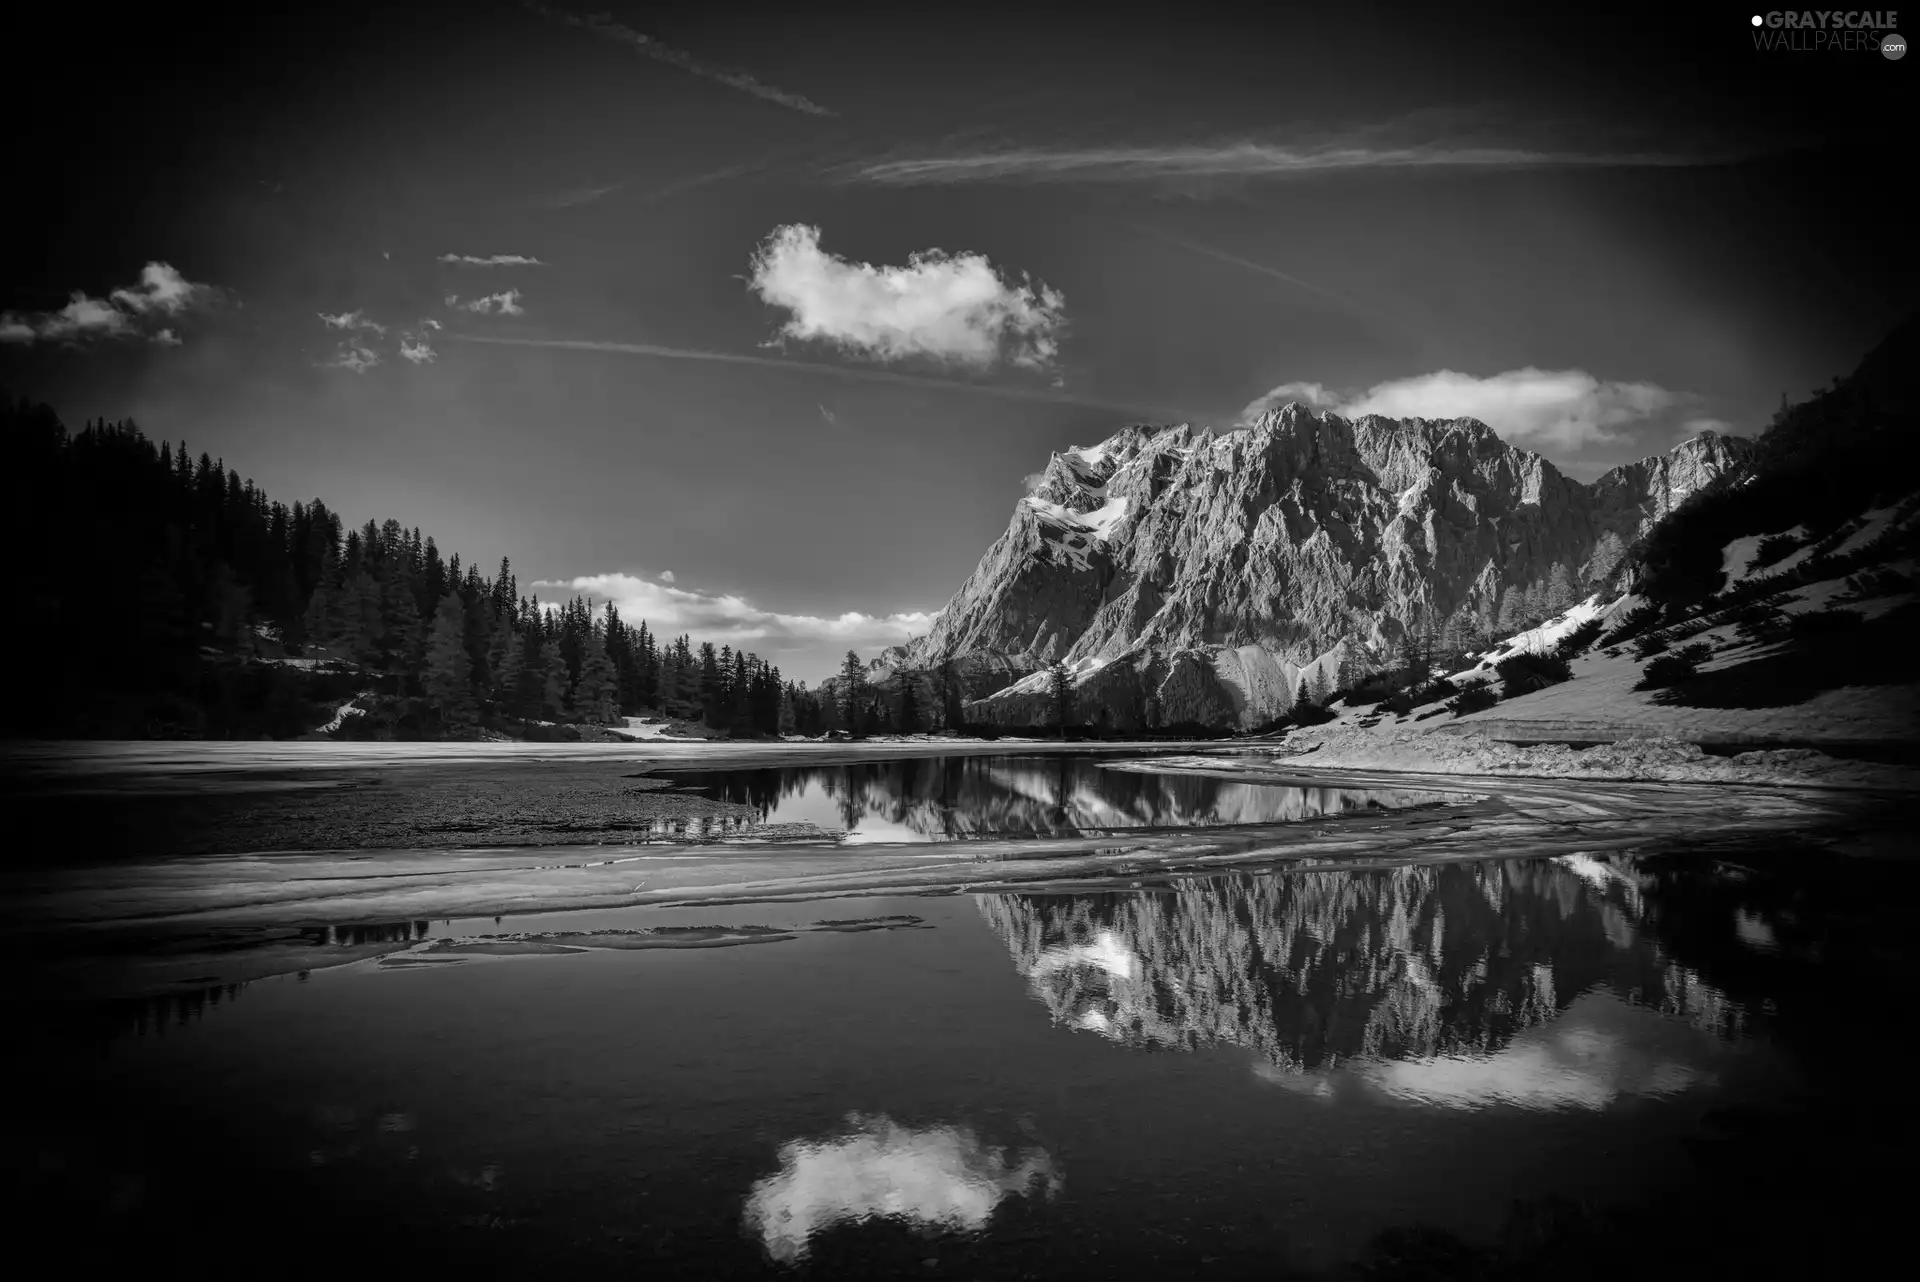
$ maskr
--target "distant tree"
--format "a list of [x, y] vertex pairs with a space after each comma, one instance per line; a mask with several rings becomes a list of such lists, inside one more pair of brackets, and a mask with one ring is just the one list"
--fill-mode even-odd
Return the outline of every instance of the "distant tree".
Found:
[[865, 678], [865, 667], [856, 652], [848, 650], [839, 671], [840, 680], [839, 701], [845, 723], [850, 731], [858, 732], [861, 713], [866, 701], [864, 696]]
[[1161, 700], [1157, 690], [1149, 690], [1146, 698], [1144, 715], [1145, 723], [1148, 728], [1157, 729], [1162, 725], [1164, 715]]
[[1053, 719], [1060, 737], [1064, 738], [1066, 729], [1074, 713], [1074, 697], [1072, 673], [1065, 663], [1056, 661], [1049, 670], [1049, 687]]
[[1350, 639], [1341, 642], [1337, 673], [1338, 688], [1343, 691], [1351, 691], [1358, 685], [1365, 675], [1358, 644]]
[[954, 671], [951, 658], [942, 660], [939, 670], [942, 675], [941, 697], [942, 701], [944, 728], [957, 730], [963, 727], [965, 720], [964, 702], [965, 686], [963, 679]]
[[1570, 571], [1564, 563], [1556, 562], [1551, 568], [1544, 592], [1544, 611], [1548, 617], [1556, 617], [1564, 613], [1576, 603], [1576, 592]]
[[458, 593], [449, 592], [439, 599], [427, 645], [422, 683], [426, 696], [439, 713], [444, 724], [464, 725], [474, 721], [476, 707], [470, 680], [470, 665], [466, 647], [464, 608]]
[[780, 690], [776, 724], [776, 733], [782, 736], [791, 735], [797, 733], [799, 718], [797, 713], [795, 688], [791, 685], [785, 685]]
[[1508, 637], [1523, 629], [1524, 590], [1515, 586], [1509, 586], [1501, 593], [1496, 614], [1495, 630], [1500, 637]]
[[1324, 707], [1328, 702], [1332, 693], [1327, 677], [1324, 663], [1317, 663], [1313, 666], [1310, 687], [1310, 700], [1315, 706]]
[[724, 680], [718, 656], [711, 642], [702, 642], [699, 648], [698, 693], [704, 723], [710, 728], [718, 729], [723, 727], [726, 714], [724, 700]]
[[542, 647], [541, 707], [547, 717], [557, 720], [567, 715], [570, 688], [568, 668], [557, 638], [548, 640]]
[[917, 674], [903, 667], [898, 673], [901, 689], [897, 729], [899, 733], [911, 735], [919, 732], [921, 728], [916, 686]]
[[580, 674], [575, 693], [575, 708], [585, 719], [598, 724], [611, 724], [619, 719], [618, 673], [608, 652], [606, 631], [603, 625], [595, 623], [587, 636], [582, 653]]

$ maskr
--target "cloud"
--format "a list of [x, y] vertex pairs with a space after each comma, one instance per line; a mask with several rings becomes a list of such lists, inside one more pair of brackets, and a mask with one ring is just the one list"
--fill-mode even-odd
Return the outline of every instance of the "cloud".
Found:
[[789, 614], [760, 609], [739, 595], [685, 589], [674, 586], [670, 571], [651, 578], [629, 573], [586, 575], [558, 581], [542, 581], [532, 585], [537, 589], [558, 589], [613, 601], [623, 617], [634, 623], [644, 619], [659, 636], [687, 633], [697, 639], [743, 646], [779, 663], [782, 653], [820, 664], [823, 674], [832, 667], [832, 655], [850, 648], [863, 651], [898, 644], [927, 631], [933, 616], [920, 610], [879, 616], [850, 611], [836, 616]]
[[207, 287], [188, 281], [178, 270], [163, 262], [151, 261], [142, 270], [140, 284], [134, 287], [125, 287], [112, 291], [110, 298], [116, 304], [137, 315], [155, 312], [171, 315], [179, 314], [193, 304]]
[[358, 340], [349, 340], [340, 344], [335, 356], [328, 361], [322, 363], [322, 367], [346, 369], [361, 375], [368, 369], [381, 365], [381, 359], [377, 352]]
[[1241, 415], [1244, 424], [1293, 400], [1349, 419], [1371, 414], [1395, 418], [1475, 418], [1487, 424], [1512, 444], [1573, 450], [1619, 438], [1627, 426], [1649, 420], [1694, 399], [1647, 382], [1603, 381], [1581, 370], [1547, 371], [1529, 367], [1480, 378], [1447, 370], [1380, 383], [1360, 394], [1338, 394], [1315, 382], [1284, 383], [1249, 404]]
[[82, 342], [97, 339], [143, 337], [163, 346], [179, 346], [180, 338], [172, 327], [157, 323], [209, 303], [215, 292], [211, 286], [190, 281], [169, 264], [152, 260], [143, 268], [137, 285], [113, 289], [104, 301], [74, 290], [67, 304], [58, 310], [38, 313], [0, 312], [0, 342], [26, 344], [41, 341]]
[[1036, 1193], [1051, 1198], [1063, 1183], [1057, 1166], [1044, 1150], [1033, 1146], [1014, 1153], [984, 1145], [969, 1129], [947, 1126], [908, 1129], [887, 1117], [852, 1114], [841, 1133], [819, 1140], [794, 1140], [780, 1147], [780, 1170], [756, 1182], [747, 1196], [743, 1220], [775, 1262], [795, 1263], [806, 1257], [811, 1237], [838, 1224], [888, 1217], [924, 1232], [979, 1232], [987, 1227], [1000, 1203], [1009, 1197]]
[[671, 570], [662, 570], [656, 577], [662, 582], [670, 585], [676, 582], [676, 576]]
[[350, 331], [367, 330], [379, 335], [385, 335], [386, 327], [375, 322], [366, 316], [363, 310], [357, 309], [353, 311], [336, 314], [315, 313], [328, 328]]
[[541, 15], [590, 32], [604, 39], [627, 45], [646, 57], [677, 67], [690, 74], [722, 84], [766, 101], [814, 116], [833, 117], [835, 112], [803, 96], [765, 84], [748, 72], [712, 64], [612, 20], [608, 14], [575, 15], [529, 0], [526, 7]]
[[933, 155], [896, 156], [843, 166], [834, 171], [842, 180], [893, 185], [949, 184], [982, 182], [1185, 183], [1251, 179], [1282, 179], [1367, 170], [1480, 170], [1561, 167], [1660, 167], [1723, 163], [1778, 149], [1793, 140], [1712, 132], [1687, 135], [1622, 118], [1575, 120], [1536, 115], [1522, 117], [1490, 107], [1426, 109], [1385, 120], [1278, 137], [1239, 137], [1199, 143], [984, 148]]
[[817, 403], [817, 408], [824, 423], [831, 427], [838, 425], [838, 419], [835, 413], [823, 404]]
[[524, 308], [519, 305], [520, 292], [515, 288], [490, 295], [463, 300], [456, 295], [448, 294], [445, 299], [446, 306], [483, 315], [519, 316], [524, 314]]
[[936, 249], [913, 253], [906, 267], [885, 267], [850, 261], [821, 250], [819, 228], [791, 223], [775, 229], [752, 258], [751, 288], [764, 301], [792, 314], [779, 331], [784, 338], [819, 341], [884, 361], [922, 356], [985, 370], [1002, 360], [1037, 369], [1049, 365], [1057, 354], [1057, 337], [1065, 322], [1063, 296], [1044, 284], [1004, 279], [982, 254], [950, 254]]
[[403, 358], [416, 365], [432, 363], [436, 356], [436, 352], [424, 338], [409, 338], [403, 337], [400, 344], [399, 353]]
[[536, 203], [547, 208], [569, 208], [593, 202], [624, 187], [627, 184], [623, 181], [600, 186], [591, 186], [572, 189], [558, 193]]
[[440, 256], [438, 260], [443, 263], [477, 266], [542, 266], [547, 264], [535, 257], [512, 254], [499, 254], [487, 256], [461, 255], [449, 252]]

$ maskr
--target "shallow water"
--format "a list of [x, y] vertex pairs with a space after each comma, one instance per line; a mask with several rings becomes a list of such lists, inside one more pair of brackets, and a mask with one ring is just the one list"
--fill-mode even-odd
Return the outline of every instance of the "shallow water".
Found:
[[585, 1267], [646, 1276], [1262, 1276], [1366, 1270], [1366, 1276], [1585, 1275], [1566, 1261], [1659, 1276], [1665, 1264], [1822, 1261], [1871, 1245], [1870, 1217], [1825, 1237], [1822, 1218], [1904, 1125], [1855, 1065], [1907, 1022], [1892, 995], [1915, 976], [1915, 948], [1897, 913], [1915, 878], [1901, 867], [1808, 865], [1757, 854], [1740, 864], [1658, 856], [1487, 861], [1371, 871], [1318, 870], [1198, 879], [1159, 893], [945, 896], [396, 924], [396, 938], [724, 924], [769, 928], [753, 946], [531, 956], [403, 956], [119, 1009], [98, 1025], [30, 1023], [23, 1061], [43, 1070], [16, 1149], [17, 1209], [74, 1223], [73, 1252], [302, 1274], [423, 1265], [545, 1276]]
[[1442, 799], [1443, 793], [1289, 786], [1175, 773], [1109, 769], [1096, 755], [997, 755], [897, 759], [844, 765], [658, 772], [660, 777], [713, 799], [752, 806], [765, 826], [799, 825], [836, 835], [843, 844], [931, 842], [990, 836], [1067, 836], [1126, 830], [1286, 822], [1415, 805]]

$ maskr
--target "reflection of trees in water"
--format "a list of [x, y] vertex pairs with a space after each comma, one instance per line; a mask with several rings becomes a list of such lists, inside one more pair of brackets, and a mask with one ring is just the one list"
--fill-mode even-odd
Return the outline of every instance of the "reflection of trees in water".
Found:
[[980, 910], [1007, 943], [1034, 992], [1058, 1019], [1126, 1043], [1188, 1049], [1209, 1043], [1249, 1045], [1286, 1069], [1312, 1069], [1356, 1057], [1396, 1060], [1445, 1054], [1492, 1053], [1596, 985], [1725, 1035], [1737, 1030], [1743, 1012], [1689, 970], [1676, 964], [1638, 923], [1646, 914], [1632, 873], [1617, 866], [1604, 885], [1565, 861], [1531, 860], [1430, 866], [1374, 872], [1332, 871], [1187, 882], [1171, 893], [1065, 897], [981, 896]]
[[1281, 822], [1441, 798], [1437, 795], [1254, 784], [1187, 774], [1154, 774], [1101, 768], [1094, 760], [1063, 755], [1055, 757], [949, 757], [879, 761], [836, 766], [692, 773], [676, 776], [679, 782], [718, 800], [754, 807], [763, 822], [774, 817], [782, 802], [816, 788], [832, 798], [847, 829], [868, 815], [933, 838], [979, 835], [1067, 835], [1090, 830]]

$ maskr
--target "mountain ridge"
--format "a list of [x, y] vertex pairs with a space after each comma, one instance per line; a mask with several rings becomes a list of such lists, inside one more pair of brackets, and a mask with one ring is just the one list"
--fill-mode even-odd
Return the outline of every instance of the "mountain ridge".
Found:
[[1688, 495], [1751, 458], [1753, 442], [1709, 431], [1584, 483], [1570, 479], [1545, 457], [1511, 445], [1479, 419], [1349, 418], [1291, 403], [1227, 434], [1178, 425], [1127, 425], [1097, 444], [1055, 453], [1000, 535], [924, 636], [886, 653], [878, 666], [923, 669], [951, 663], [975, 696], [968, 715], [1007, 724], [1031, 724], [1042, 711], [1019, 677], [1065, 661], [1091, 704], [1082, 714], [1118, 727], [1161, 720], [1253, 726], [1285, 709], [1301, 677], [1316, 666], [1329, 675], [1342, 657], [1378, 662], [1411, 633], [1494, 623], [1508, 593], [1597, 591], [1619, 573], [1629, 547]]

